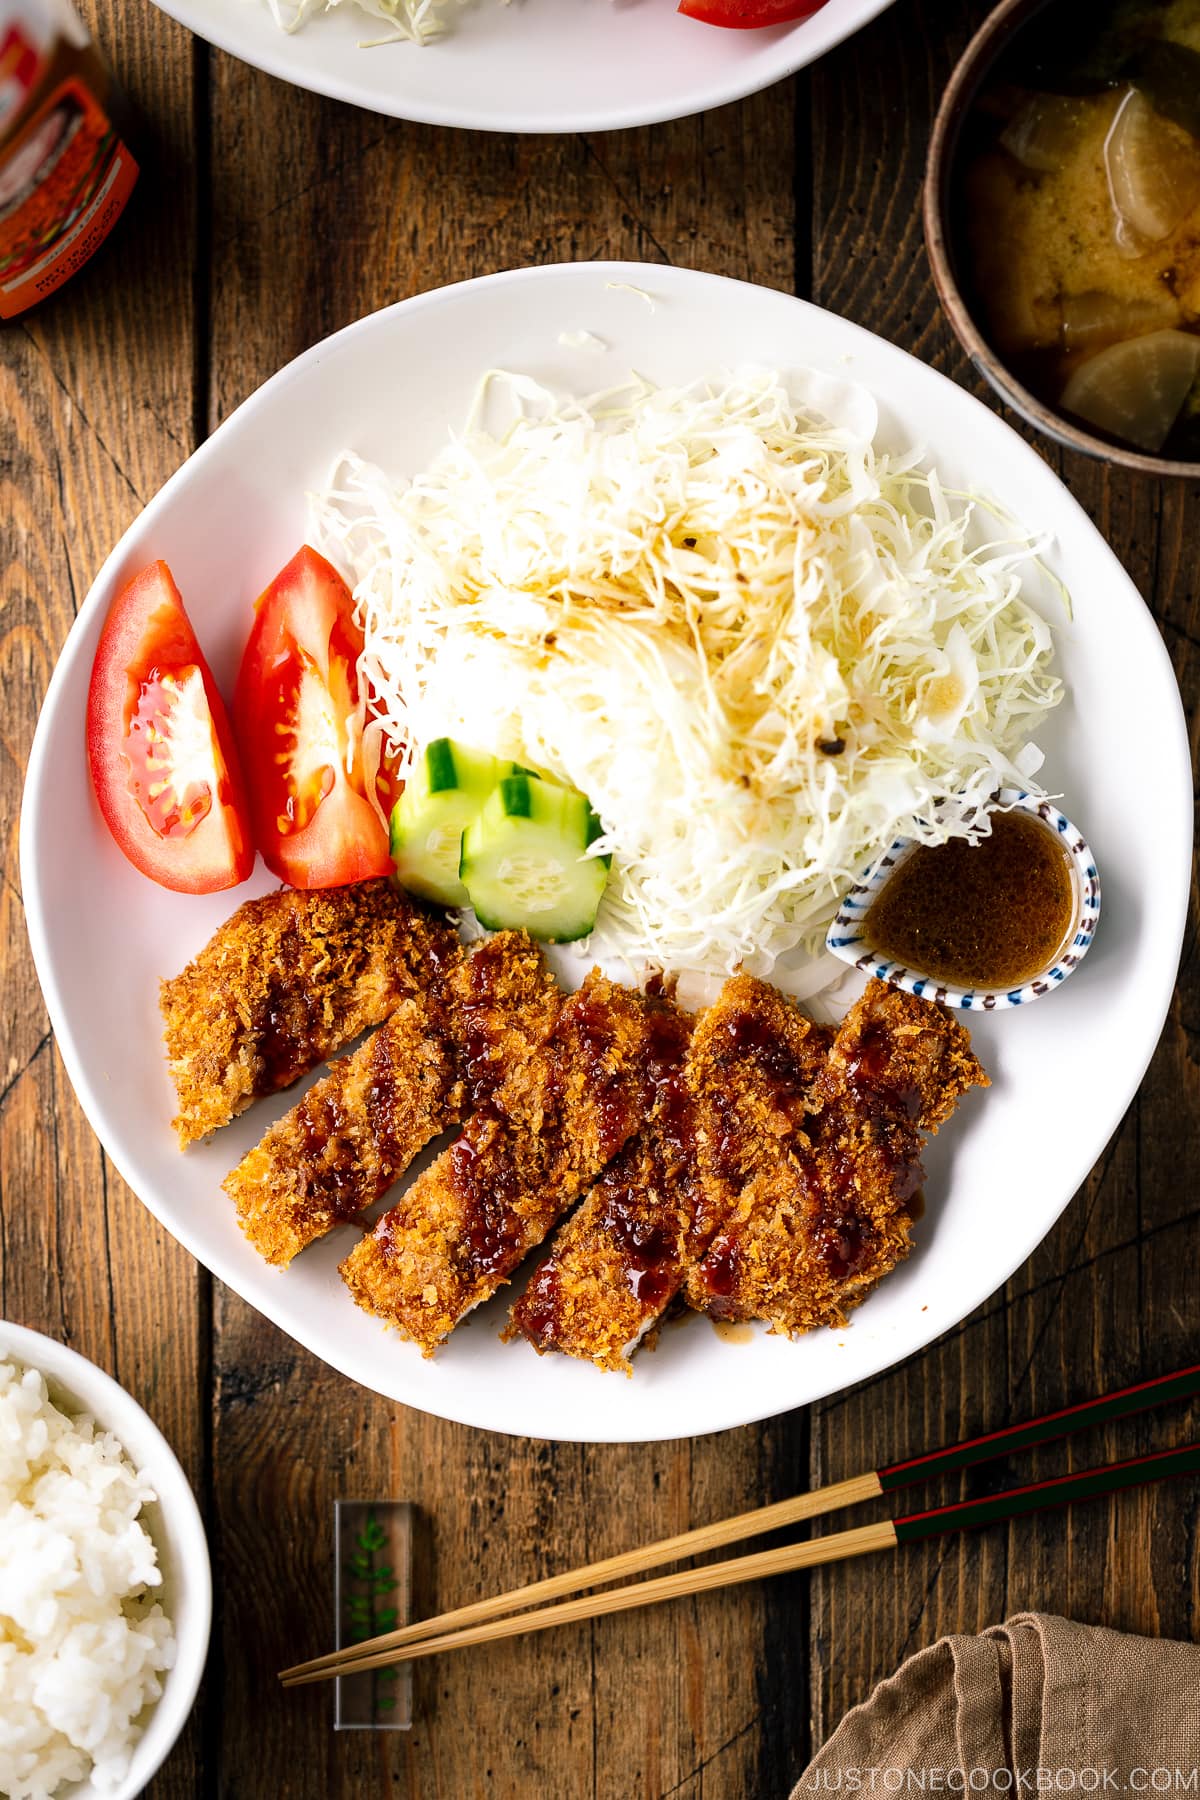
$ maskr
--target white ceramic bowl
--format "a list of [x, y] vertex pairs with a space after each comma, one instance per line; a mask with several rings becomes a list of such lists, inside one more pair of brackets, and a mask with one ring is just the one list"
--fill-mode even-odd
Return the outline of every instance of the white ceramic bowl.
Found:
[[363, 49], [362, 40], [380, 36], [378, 22], [343, 3], [288, 36], [276, 26], [265, 0], [154, 0], [164, 11], [216, 46], [291, 84], [380, 113], [437, 125], [520, 133], [576, 133], [633, 127], [695, 114], [750, 95], [805, 67], [883, 12], [893, 0], [828, 0], [821, 11], [798, 23], [747, 31], [711, 27], [677, 15], [676, 0], [479, 0], [455, 17], [450, 35], [423, 47], [403, 42]]
[[121, 1800], [135, 1800], [169, 1754], [192, 1710], [206, 1661], [212, 1613], [211, 1569], [203, 1524], [189, 1481], [166, 1439], [140, 1405], [106, 1373], [80, 1355], [39, 1332], [0, 1320], [0, 1356], [9, 1356], [44, 1375], [53, 1400], [71, 1414], [88, 1412], [103, 1429], [112, 1430], [131, 1460], [151, 1483], [159, 1499], [145, 1508], [143, 1516], [158, 1553], [164, 1581], [156, 1594], [173, 1624], [176, 1641], [176, 1662], [165, 1678], [163, 1695], [148, 1711], [126, 1780], [116, 1788], [97, 1789], [90, 1780], [59, 1788], [55, 1800]]

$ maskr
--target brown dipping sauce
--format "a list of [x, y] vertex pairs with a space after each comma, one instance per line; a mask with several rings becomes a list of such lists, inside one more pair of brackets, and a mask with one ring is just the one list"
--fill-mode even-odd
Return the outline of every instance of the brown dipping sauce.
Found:
[[1003, 989], [1015, 987], [1041, 973], [1060, 953], [1075, 924], [1075, 894], [1070, 862], [1054, 830], [1030, 813], [1017, 811], [992, 814], [990, 835], [975, 843], [958, 838], [938, 847], [918, 847], [884, 885], [866, 915], [862, 932], [874, 952], [950, 987]]

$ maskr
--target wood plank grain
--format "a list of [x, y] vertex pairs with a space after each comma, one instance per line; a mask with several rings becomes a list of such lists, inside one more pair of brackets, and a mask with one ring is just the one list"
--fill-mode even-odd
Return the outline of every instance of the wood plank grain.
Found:
[[[330, 1797], [382, 1790], [397, 1796], [616, 1797], [744, 1794], [769, 1759], [759, 1655], [766, 1599], [748, 1592], [457, 1657], [416, 1671], [416, 1727], [402, 1743], [330, 1731], [329, 1695], [313, 1689], [274, 1695], [262, 1675], [327, 1638], [331, 1504], [336, 1493], [408, 1495], [428, 1521], [417, 1605], [448, 1605], [776, 1495], [799, 1467], [794, 1423], [689, 1444], [593, 1449], [510, 1440], [426, 1419], [363, 1393], [297, 1351], [239, 1303], [223, 1295], [216, 1315], [216, 1476], [229, 1606], [223, 1628], [223, 1782], [261, 1756], [284, 1773], [281, 1794], [310, 1794], [315, 1769]], [[508, 139], [385, 122], [280, 87], [220, 58], [213, 75], [213, 243], [211, 420], [215, 423], [282, 362], [354, 317], [406, 294], [497, 268], [569, 258], [619, 256], [685, 262], [787, 288], [792, 282], [792, 93], [785, 88], [714, 115], [658, 130], [595, 138]], [[792, 1763], [774, 1770], [770, 1789], [784, 1789]], [[237, 1701], [253, 1689], [253, 1711]]]
[[[192, 1262], [155, 1224], [107, 1163], [74, 1098], [50, 1034], [24, 931], [17, 857], [17, 823], [23, 777], [40, 698], [79, 601], [111, 544], [191, 447], [193, 418], [192, 259], [194, 220], [190, 155], [193, 51], [188, 39], [152, 8], [123, 9], [118, 22], [94, 6], [88, 9], [136, 107], [135, 148], [144, 170], [134, 201], [113, 240], [80, 278], [43, 306], [6, 329], [0, 349], [0, 478], [7, 531], [0, 575], [0, 986], [5, 1002], [5, 1036], [0, 1063], [0, 1314], [64, 1340], [111, 1371], [150, 1410], [203, 1490], [205, 1476], [201, 1313], [206, 1284]], [[193, 1800], [203, 1776], [199, 1713], [151, 1791], [156, 1800]]]
[[[1195, 1356], [1194, 1303], [1181, 1291], [1200, 1247], [1197, 1027], [1200, 995], [1193, 926], [1166, 1030], [1141, 1092], [1074, 1204], [1008, 1286], [961, 1325], [904, 1365], [814, 1410], [814, 1472], [828, 1479], [1076, 1399]], [[917, 1549], [879, 1575], [865, 1563], [823, 1572], [813, 1588], [814, 1735], [823, 1742], [842, 1714], [911, 1652], [947, 1631], [974, 1630], [1020, 1608], [1035, 1607], [1128, 1629], [1195, 1637], [1200, 1569], [1191, 1492], [1181, 1483]], [[900, 0], [876, 25], [822, 63], [813, 75], [814, 297], [894, 340], [981, 396], [1024, 430], [971, 370], [936, 303], [920, 236], [920, 189], [929, 122], [949, 68], [988, 9], [987, 0]], [[1200, 497], [1183, 483], [1138, 480], [1032, 438], [1086, 507], [1163, 623], [1192, 722], [1200, 704], [1196, 579], [1185, 549], [1200, 527]], [[913, 1503], [930, 1504], [1069, 1466], [1196, 1436], [1200, 1413], [1194, 1406], [1040, 1454], [928, 1487]], [[851, 146], [834, 123], [849, 116], [858, 122]]]

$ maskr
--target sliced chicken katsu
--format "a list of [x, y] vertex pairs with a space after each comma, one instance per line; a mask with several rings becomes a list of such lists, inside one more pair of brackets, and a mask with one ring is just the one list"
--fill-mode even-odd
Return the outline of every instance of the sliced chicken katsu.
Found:
[[523, 1335], [540, 1352], [555, 1350], [593, 1362], [602, 1368], [630, 1372], [629, 1355], [681, 1287], [686, 1261], [702, 1249], [715, 1225], [699, 1160], [697, 1105], [686, 1073], [693, 1018], [666, 1005], [655, 1017], [647, 1068], [652, 1084], [649, 1121], [615, 1158], [580, 1207], [559, 1230], [549, 1253], [512, 1309], [505, 1339]]
[[472, 1115], [459, 1139], [422, 1174], [342, 1264], [342, 1273], [357, 1303], [385, 1319], [429, 1355], [471, 1308], [490, 1297], [639, 1127], [645, 1117], [652, 1090], [647, 1063], [658, 1004], [615, 985], [593, 969], [578, 992], [564, 1002], [552, 1030], [529, 1041], [523, 1056], [508, 1048], [509, 1067], [489, 1102]]
[[699, 1017], [689, 1061], [689, 1074], [700, 1110], [701, 1159], [712, 1185], [718, 1213], [713, 1229], [722, 1222], [765, 1157], [805, 1134], [818, 1103], [813, 1096], [834, 1039], [834, 1031], [807, 1018], [794, 1001], [760, 978], [739, 974], [728, 979], [713, 1005]]
[[630, 1373], [629, 1355], [674, 1299], [743, 1189], [760, 1143], [790, 1136], [805, 1126], [815, 1085], [834, 1034], [804, 1018], [796, 1006], [764, 982], [740, 975], [727, 982], [716, 1003], [695, 1022], [677, 1014], [671, 1054], [660, 1060], [653, 1113], [644, 1131], [618, 1156], [574, 1216], [561, 1228], [547, 1257], [514, 1307], [508, 1335], [523, 1334], [540, 1351], [556, 1349], [594, 1362], [602, 1368]]
[[913, 1198], [923, 1180], [921, 1132], [934, 1131], [950, 1116], [965, 1090], [988, 1082], [961, 1024], [945, 1009], [874, 980], [846, 1017], [809, 1095], [815, 1114], [747, 1159], [748, 1180], [737, 1203], [688, 1281], [688, 1302], [720, 1319], [765, 1319], [775, 1331], [793, 1335], [817, 1326], [841, 1324], [877, 1281], [909, 1253]]
[[384, 879], [336, 889], [301, 891], [285, 888], [241, 905], [181, 974], [161, 984], [160, 1000], [169, 1065], [180, 1107], [174, 1125], [184, 1147], [227, 1123], [257, 1098], [282, 1090], [366, 1029], [378, 1024], [425, 984], [432, 957], [453, 955], [458, 940], [453, 928], [418, 906]]
[[522, 933], [502, 932], [470, 953], [431, 958], [423, 991], [403, 1001], [389, 1019], [351, 1055], [335, 1063], [291, 1111], [276, 1123], [222, 1184], [235, 1202], [242, 1231], [268, 1261], [285, 1267], [303, 1248], [379, 1199], [427, 1143], [489, 1097], [508, 1066], [514, 1043], [519, 1054], [530, 1034], [545, 1033], [557, 1015], [562, 998], [535, 945]]

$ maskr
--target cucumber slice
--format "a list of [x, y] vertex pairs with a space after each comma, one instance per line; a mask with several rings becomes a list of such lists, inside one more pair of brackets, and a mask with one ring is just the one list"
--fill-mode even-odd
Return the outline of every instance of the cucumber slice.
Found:
[[586, 857], [587, 848], [601, 832], [601, 825], [583, 793], [522, 772], [502, 776], [483, 808], [463, 833], [460, 875], [480, 923], [490, 929], [523, 929], [542, 940], [566, 942], [586, 935], [592, 928], [608, 875], [610, 857]]
[[430, 742], [414, 769], [392, 811], [390, 848], [399, 884], [418, 896], [445, 906], [467, 906], [467, 891], [459, 876], [462, 833], [482, 808], [504, 766], [487, 753], [468, 748], [446, 737]]

